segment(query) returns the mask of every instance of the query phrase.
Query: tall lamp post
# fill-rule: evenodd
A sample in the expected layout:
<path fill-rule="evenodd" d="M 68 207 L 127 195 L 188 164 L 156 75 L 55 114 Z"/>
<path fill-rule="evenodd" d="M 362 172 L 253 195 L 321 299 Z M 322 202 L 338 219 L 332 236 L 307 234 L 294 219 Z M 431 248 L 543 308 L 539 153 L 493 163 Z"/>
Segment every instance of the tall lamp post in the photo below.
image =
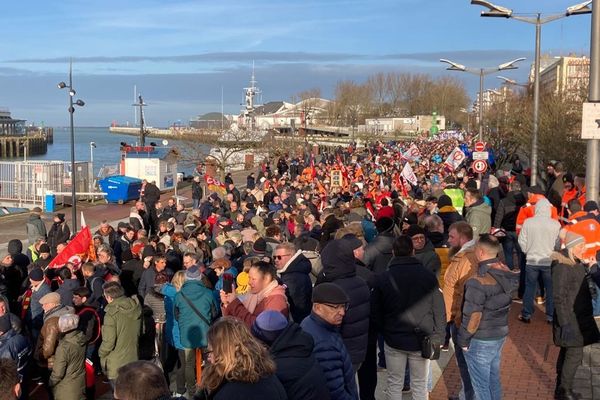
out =
<path fill-rule="evenodd" d="M 59 89 L 69 89 L 68 93 L 69 97 L 69 106 L 68 110 L 70 115 L 70 141 L 71 163 L 71 183 L 72 191 L 71 189 L 72 199 L 72 232 L 75 233 L 78 231 L 77 224 L 76 197 L 76 184 L 75 180 L 76 176 L 75 165 L 74 130 L 74 122 L 73 115 L 75 110 L 74 105 L 82 107 L 86 104 L 82 100 L 78 99 L 74 102 L 73 99 L 76 93 L 72 84 L 72 62 L 70 62 L 69 69 L 69 82 L 68 86 L 65 82 L 61 82 L 57 85 Z"/>
<path fill-rule="evenodd" d="M 470 68 L 446 59 L 440 59 L 441 62 L 451 65 L 446 70 L 465 72 L 478 75 L 480 79 L 478 112 L 479 116 L 479 133 L 478 140 L 482 142 L 483 134 L 483 96 L 484 76 L 494 73 L 498 71 L 514 69 L 518 68 L 515 64 L 526 59 L 524 58 L 517 58 L 517 59 L 504 63 L 496 67 L 488 68 Z"/>
<path fill-rule="evenodd" d="M 591 13 L 592 9 L 588 6 L 593 2 L 591 0 L 569 7 L 563 13 L 549 14 L 544 17 L 541 13 L 537 13 L 533 16 L 521 15 L 514 14 L 512 9 L 497 5 L 484 0 L 471 0 L 471 4 L 478 5 L 488 8 L 488 11 L 481 11 L 481 17 L 491 17 L 510 18 L 519 21 L 535 25 L 536 29 L 535 48 L 534 77 L 534 99 L 533 122 L 531 157 L 530 163 L 531 167 L 531 185 L 537 185 L 538 144 L 539 116 L 539 84 L 540 62 L 541 32 L 541 26 L 545 24 L 568 16 Z"/>

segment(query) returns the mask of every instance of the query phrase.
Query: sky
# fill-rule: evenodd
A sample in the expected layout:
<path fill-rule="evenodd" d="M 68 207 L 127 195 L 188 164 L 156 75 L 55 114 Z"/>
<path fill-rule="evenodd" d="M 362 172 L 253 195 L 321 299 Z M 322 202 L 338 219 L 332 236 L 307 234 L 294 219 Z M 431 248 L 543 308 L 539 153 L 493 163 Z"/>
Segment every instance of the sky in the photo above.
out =
<path fill-rule="evenodd" d="M 73 59 L 73 86 L 86 105 L 75 112 L 75 124 L 82 126 L 107 126 L 114 122 L 121 124 L 133 121 L 134 84 L 146 103 L 146 123 L 152 126 L 166 126 L 176 121 L 187 123 L 192 116 L 221 110 L 221 93 L 225 113 L 238 113 L 243 99 L 243 88 L 248 86 L 254 61 L 256 79 L 262 91 L 262 102 L 281 100 L 290 101 L 293 95 L 318 86 L 325 98 L 332 98 L 335 84 L 341 80 L 365 81 L 369 76 L 379 72 L 426 73 L 436 77 L 449 74 L 462 79 L 473 99 L 479 87 L 479 76 L 447 70 L 438 59 L 445 58 L 472 68 L 492 67 L 519 57 L 527 57 L 517 70 L 503 71 L 502 75 L 525 83 L 533 58 L 535 26 L 511 19 L 479 17 L 482 6 L 471 5 L 469 0 L 286 0 L 226 0 L 216 1 L 194 0 L 72 0 L 50 1 L 26 0 L 3 2 L 0 25 L 0 108 L 8 108 L 14 117 L 49 126 L 68 126 L 68 94 L 55 86 L 61 81 L 68 81 L 69 60 Z M 581 15 L 561 19 L 542 27 L 542 53 L 554 55 L 589 54 L 591 16 Z M 561 13 L 580 0 L 496 0 L 497 4 L 510 8 L 520 15 Z M 492 74 L 485 79 L 485 88 L 497 88 L 501 82 Z"/>

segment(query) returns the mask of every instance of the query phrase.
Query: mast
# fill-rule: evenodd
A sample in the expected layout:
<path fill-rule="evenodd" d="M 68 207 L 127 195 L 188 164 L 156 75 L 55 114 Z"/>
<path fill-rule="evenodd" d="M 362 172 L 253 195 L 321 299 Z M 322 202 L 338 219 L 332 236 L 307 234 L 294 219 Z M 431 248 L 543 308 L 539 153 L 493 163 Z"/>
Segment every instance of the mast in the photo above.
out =
<path fill-rule="evenodd" d="M 139 108 L 139 112 L 140 116 L 139 121 L 140 124 L 139 143 L 140 146 L 145 146 L 145 128 L 144 126 L 145 124 L 143 108 L 144 107 L 148 105 L 144 102 L 141 94 L 139 94 L 137 103 L 132 104 L 136 110 Z"/>
<path fill-rule="evenodd" d="M 250 130 L 255 130 L 255 108 L 256 106 L 254 102 L 256 96 L 261 93 L 260 89 L 256 85 L 254 61 L 253 60 L 252 74 L 250 83 L 251 83 L 250 87 L 244 88 L 245 92 L 245 107 L 242 111 L 245 119 L 245 123 L 246 127 Z"/>

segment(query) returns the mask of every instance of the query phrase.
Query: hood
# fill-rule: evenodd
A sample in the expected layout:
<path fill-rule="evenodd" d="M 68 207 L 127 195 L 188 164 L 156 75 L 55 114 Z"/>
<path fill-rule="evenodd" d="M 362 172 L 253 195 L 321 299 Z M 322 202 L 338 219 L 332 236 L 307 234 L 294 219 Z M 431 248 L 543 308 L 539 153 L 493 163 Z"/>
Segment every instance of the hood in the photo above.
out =
<path fill-rule="evenodd" d="M 308 358 L 312 353 L 314 342 L 311 336 L 303 331 L 297 323 L 290 323 L 273 343 L 270 348 L 270 352 L 274 358 Z"/>
<path fill-rule="evenodd" d="M 81 347 L 85 346 L 87 342 L 87 339 L 83 332 L 78 329 L 65 333 L 61 340 Z"/>
<path fill-rule="evenodd" d="M 502 288 L 505 293 L 510 294 L 517 290 L 519 285 L 519 272 L 513 272 L 505 265 L 497 259 L 488 260 L 479 264 L 479 274 L 483 276 L 487 272 L 493 277 Z"/>
<path fill-rule="evenodd" d="M 105 307 L 106 314 L 118 314 L 126 318 L 138 318 L 141 314 L 141 308 L 139 302 L 136 297 L 132 297 L 132 298 L 124 296 L 116 299 Z"/>
<path fill-rule="evenodd" d="M 354 254 L 352 250 L 344 240 L 338 239 L 331 242 L 324 248 L 321 254 L 321 260 L 323 267 L 323 272 L 328 282 L 338 278 L 348 277 L 356 275 L 356 268 Z"/>
<path fill-rule="evenodd" d="M 8 253 L 13 256 L 22 253 L 23 247 L 23 245 L 21 241 L 17 239 L 14 239 L 9 241 L 7 248 Z"/>
<path fill-rule="evenodd" d="M 46 313 L 45 312 L 44 318 L 44 322 L 53 317 L 59 317 L 63 315 L 71 313 L 75 313 L 75 311 L 73 307 L 67 306 L 58 306 Z"/>
<path fill-rule="evenodd" d="M 12 328 L 0 336 L 0 347 L 2 347 L 8 340 L 17 335 L 17 332 L 13 329 Z"/>
<path fill-rule="evenodd" d="M 302 250 L 298 250 L 293 257 L 292 257 L 284 268 L 277 273 L 281 274 L 295 272 L 300 273 L 304 273 L 308 274 L 312 271 L 312 266 L 310 260 L 302 254 Z"/>
<path fill-rule="evenodd" d="M 492 208 L 487 204 L 483 202 L 482 203 L 469 207 L 469 212 L 474 213 L 481 213 L 486 215 L 491 216 Z"/>
<path fill-rule="evenodd" d="M 535 205 L 535 217 L 545 217 L 550 218 L 551 216 L 551 207 L 552 207 L 550 203 L 546 198 L 541 198 L 543 199 L 538 200 L 536 204 Z"/>

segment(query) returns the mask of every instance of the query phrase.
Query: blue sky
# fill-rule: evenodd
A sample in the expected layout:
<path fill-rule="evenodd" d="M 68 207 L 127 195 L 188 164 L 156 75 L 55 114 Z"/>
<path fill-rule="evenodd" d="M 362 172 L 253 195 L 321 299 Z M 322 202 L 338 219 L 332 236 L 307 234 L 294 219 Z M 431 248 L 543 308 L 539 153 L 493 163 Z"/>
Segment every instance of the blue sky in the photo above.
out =
<path fill-rule="evenodd" d="M 446 71 L 438 59 L 447 58 L 471 67 L 491 67 L 518 57 L 527 57 L 520 69 L 502 74 L 521 81 L 526 80 L 533 57 L 534 26 L 512 20 L 479 17 L 482 7 L 471 5 L 469 0 L 308 0 L 302 1 L 238 0 L 234 1 L 116 0 L 95 1 L 85 0 L 3 2 L 0 24 L 0 107 L 9 107 L 15 117 L 52 125 L 68 124 L 67 94 L 56 89 L 56 83 L 67 78 L 69 57 L 74 59 L 74 87 L 87 105 L 76 112 L 76 124 L 104 126 L 114 121 L 122 123 L 132 120 L 133 85 L 137 85 L 149 106 L 146 110 L 147 123 L 160 127 L 177 120 L 187 121 L 192 116 L 220 109 L 222 86 L 226 113 L 239 112 L 243 87 L 247 85 L 254 60 L 257 80 L 263 92 L 263 101 L 284 100 L 305 89 L 320 87 L 324 97 L 331 97 L 336 81 L 344 79 L 362 81 L 375 72 L 401 71 L 438 75 L 452 74 L 464 79 L 471 96 L 478 90 L 478 77 Z M 589 54 L 590 15 L 567 17 L 542 28 L 542 52 L 555 55 Z M 498 0 L 497 4 L 512 8 L 517 13 L 559 13 L 578 1 L 548 0 Z M 486 79 L 486 88 L 498 87 L 501 82 L 492 75 Z"/>

